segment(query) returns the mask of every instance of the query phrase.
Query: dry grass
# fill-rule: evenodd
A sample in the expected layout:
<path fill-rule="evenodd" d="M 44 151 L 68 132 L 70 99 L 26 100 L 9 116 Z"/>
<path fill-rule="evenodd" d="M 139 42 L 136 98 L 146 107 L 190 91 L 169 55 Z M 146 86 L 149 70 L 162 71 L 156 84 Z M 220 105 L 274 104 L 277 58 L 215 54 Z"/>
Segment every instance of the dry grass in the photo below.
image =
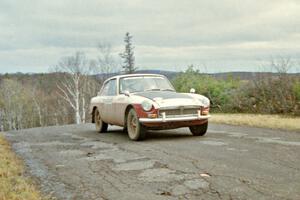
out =
<path fill-rule="evenodd" d="M 1 133 L 0 134 L 0 200 L 35 200 L 42 199 L 40 194 L 33 184 L 28 178 L 24 176 L 23 164 L 21 160 L 13 153 L 10 146 Z"/>
<path fill-rule="evenodd" d="M 261 127 L 277 129 L 281 129 L 295 131 L 300 132 L 300 117 L 289 117 L 278 115 L 272 115 L 250 114 L 222 114 L 216 113 L 218 114 L 212 114 L 212 118 L 210 120 L 211 122 L 216 123 L 221 123 L 235 125 L 246 125 L 256 127 Z"/>

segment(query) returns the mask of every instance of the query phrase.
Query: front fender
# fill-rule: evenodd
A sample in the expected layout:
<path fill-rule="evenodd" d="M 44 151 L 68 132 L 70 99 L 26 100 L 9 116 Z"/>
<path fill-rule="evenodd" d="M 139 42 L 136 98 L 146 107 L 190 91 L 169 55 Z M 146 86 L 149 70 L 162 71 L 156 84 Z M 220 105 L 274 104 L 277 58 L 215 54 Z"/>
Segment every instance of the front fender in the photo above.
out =
<path fill-rule="evenodd" d="M 202 95 L 198 94 L 190 93 L 184 93 L 196 99 L 201 102 L 201 104 L 205 107 L 210 107 L 210 100 L 206 97 Z"/>

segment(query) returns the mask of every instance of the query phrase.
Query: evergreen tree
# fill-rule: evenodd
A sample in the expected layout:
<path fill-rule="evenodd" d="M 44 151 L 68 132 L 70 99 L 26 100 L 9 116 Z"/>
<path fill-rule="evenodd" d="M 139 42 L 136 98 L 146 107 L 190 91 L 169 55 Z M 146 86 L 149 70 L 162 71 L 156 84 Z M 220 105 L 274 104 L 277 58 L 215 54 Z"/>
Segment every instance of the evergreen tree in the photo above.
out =
<path fill-rule="evenodd" d="M 124 52 L 120 54 L 120 56 L 123 60 L 123 64 L 122 68 L 123 68 L 125 74 L 129 74 L 133 73 L 138 69 L 134 67 L 134 63 L 135 59 L 134 54 L 134 48 L 132 44 L 132 37 L 129 32 L 127 32 L 124 39 L 125 44 L 125 48 Z"/>

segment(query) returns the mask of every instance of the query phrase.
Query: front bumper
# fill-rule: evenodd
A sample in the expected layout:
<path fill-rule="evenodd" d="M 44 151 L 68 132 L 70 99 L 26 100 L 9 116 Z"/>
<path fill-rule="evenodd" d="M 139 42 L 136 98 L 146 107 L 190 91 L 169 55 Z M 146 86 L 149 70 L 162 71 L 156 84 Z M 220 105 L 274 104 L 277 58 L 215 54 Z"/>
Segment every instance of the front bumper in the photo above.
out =
<path fill-rule="evenodd" d="M 144 123 L 152 123 L 163 122 L 161 123 L 168 122 L 174 122 L 187 121 L 202 120 L 206 120 L 212 116 L 208 115 L 199 115 L 197 116 L 188 116 L 172 117 L 163 117 L 165 116 L 158 118 L 139 118 L 139 122 Z"/>

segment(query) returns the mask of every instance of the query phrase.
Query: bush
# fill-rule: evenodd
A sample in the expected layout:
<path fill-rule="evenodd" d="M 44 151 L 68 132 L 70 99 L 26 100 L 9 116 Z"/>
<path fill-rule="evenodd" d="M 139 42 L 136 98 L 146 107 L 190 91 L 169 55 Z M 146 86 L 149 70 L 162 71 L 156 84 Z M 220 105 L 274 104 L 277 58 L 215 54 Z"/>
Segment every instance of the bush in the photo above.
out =
<path fill-rule="evenodd" d="M 193 66 L 190 66 L 185 72 L 181 73 L 172 80 L 173 84 L 178 92 L 189 92 L 190 88 L 195 88 L 196 92 L 210 98 L 212 110 L 216 112 L 228 112 L 233 113 L 237 112 L 244 113 L 284 114 L 293 115 L 300 115 L 300 81 L 299 76 L 293 76 L 283 72 L 279 72 L 274 74 L 259 74 L 252 80 L 247 80 L 241 81 L 228 76 L 227 79 L 217 79 L 209 75 L 204 74 L 200 74 L 198 70 L 194 70 Z"/>
<path fill-rule="evenodd" d="M 200 74 L 198 70 L 194 70 L 193 66 L 191 66 L 183 73 L 181 73 L 172 80 L 173 84 L 177 91 L 182 92 L 189 92 L 190 89 L 193 88 L 195 89 L 197 93 L 201 94 L 209 98 L 211 102 L 212 108 L 216 111 L 220 111 L 220 110 L 224 112 L 228 110 L 231 106 L 229 105 L 232 94 L 237 90 L 241 82 L 230 77 L 226 80 L 218 80 L 208 75 L 204 74 Z"/>

